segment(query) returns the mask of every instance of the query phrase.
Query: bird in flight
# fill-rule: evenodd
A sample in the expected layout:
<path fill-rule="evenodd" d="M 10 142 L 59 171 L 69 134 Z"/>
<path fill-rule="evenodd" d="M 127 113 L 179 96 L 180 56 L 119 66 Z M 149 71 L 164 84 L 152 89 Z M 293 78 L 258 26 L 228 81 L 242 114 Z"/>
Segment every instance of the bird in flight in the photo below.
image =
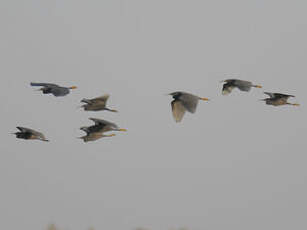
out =
<path fill-rule="evenodd" d="M 190 112 L 191 113 L 195 113 L 198 103 L 199 99 L 200 100 L 208 101 L 210 99 L 206 98 L 198 97 L 198 96 L 188 93 L 180 91 L 179 91 L 168 94 L 172 96 L 174 100 L 171 103 L 173 117 L 176 122 L 180 122 L 182 119 L 186 111 Z"/>
<path fill-rule="evenodd" d="M 270 97 L 268 98 L 262 99 L 262 101 L 265 101 L 267 105 L 279 106 L 284 105 L 288 105 L 299 106 L 299 104 L 295 103 L 289 103 L 288 100 L 291 97 L 296 97 L 292 95 L 283 94 L 279 93 L 275 93 L 265 92 L 264 93 Z"/>
<path fill-rule="evenodd" d="M 29 128 L 22 127 L 18 126 L 17 128 L 19 131 L 20 132 L 12 133 L 16 135 L 16 138 L 24 139 L 29 140 L 35 140 L 48 141 L 42 133 Z"/>
<path fill-rule="evenodd" d="M 231 93 L 234 88 L 237 88 L 242 91 L 248 92 L 250 91 L 252 87 L 258 88 L 262 88 L 263 87 L 259 85 L 255 85 L 251 83 L 253 82 L 243 80 L 235 79 L 225 79 L 227 80 L 223 80 L 224 84 L 223 86 L 222 93 L 223 95 L 227 95 Z"/>
<path fill-rule="evenodd" d="M 90 126 L 81 127 L 80 130 L 82 130 L 87 133 L 86 134 L 85 136 L 81 137 L 80 138 L 84 140 L 84 142 L 97 140 L 103 137 L 108 137 L 115 136 L 115 134 L 106 135 L 103 133 L 110 131 L 128 131 L 125 129 L 119 128 L 116 124 L 108 121 L 96 118 L 88 118 L 94 122 L 94 125 Z"/>
<path fill-rule="evenodd" d="M 60 86 L 56 84 L 48 83 L 35 83 L 31 82 L 30 85 L 33 86 L 41 86 L 43 87 L 38 90 L 43 92 L 43 94 L 52 94 L 57 97 L 64 96 L 68 94 L 69 94 L 71 89 L 75 89 L 77 88 L 76 86 L 66 87 Z"/>
<path fill-rule="evenodd" d="M 105 95 L 91 99 L 82 98 L 81 102 L 86 103 L 80 107 L 83 108 L 84 108 L 85 111 L 98 111 L 105 110 L 113 112 L 117 112 L 118 111 L 114 109 L 110 109 L 106 107 L 107 102 L 110 95 L 109 94 L 105 94 Z"/>

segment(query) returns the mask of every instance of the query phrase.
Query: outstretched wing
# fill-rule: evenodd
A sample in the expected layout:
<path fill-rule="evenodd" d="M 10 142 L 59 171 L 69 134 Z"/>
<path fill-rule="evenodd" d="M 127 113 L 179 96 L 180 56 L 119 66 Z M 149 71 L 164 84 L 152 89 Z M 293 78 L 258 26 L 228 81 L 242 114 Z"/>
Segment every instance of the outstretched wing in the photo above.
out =
<path fill-rule="evenodd" d="M 91 104 L 95 104 L 106 105 L 108 99 L 110 95 L 109 94 L 105 94 L 105 95 L 91 99 L 90 98 Z"/>
<path fill-rule="evenodd" d="M 274 97 L 283 98 L 295 97 L 296 96 L 284 94 L 278 93 L 273 94 L 276 96 Z"/>
<path fill-rule="evenodd" d="M 105 95 L 91 99 L 87 99 L 85 98 L 80 101 L 88 104 L 98 104 L 102 106 L 105 106 L 107 101 L 109 97 L 109 94 L 105 94 Z"/>
<path fill-rule="evenodd" d="M 58 87 L 58 85 L 50 83 L 35 83 L 31 82 L 30 84 L 31 86 L 35 86 L 50 87 Z"/>
<path fill-rule="evenodd" d="M 22 132 L 26 132 L 31 133 L 37 132 L 34 130 L 29 128 L 23 127 L 17 126 L 19 127 L 15 127 Z"/>
<path fill-rule="evenodd" d="M 265 92 L 263 93 L 267 95 L 271 98 L 274 98 L 275 97 L 275 93 Z"/>
<path fill-rule="evenodd" d="M 249 81 L 240 80 L 236 80 L 235 79 L 234 84 L 239 90 L 247 92 L 250 91 L 251 87 L 252 87 L 252 83 Z"/>
<path fill-rule="evenodd" d="M 184 115 L 186 110 L 184 106 L 183 106 L 181 101 L 177 100 L 173 100 L 171 103 L 172 108 L 172 112 L 174 119 L 176 122 L 180 122 L 182 119 Z"/>
<path fill-rule="evenodd" d="M 88 118 L 91 120 L 96 124 L 94 125 L 106 125 L 116 128 L 118 128 L 118 126 L 114 123 L 101 119 L 95 118 Z"/>
<path fill-rule="evenodd" d="M 182 103 L 182 104 L 186 110 L 192 113 L 195 113 L 197 106 L 198 105 L 199 97 L 192 94 L 186 93 L 182 93 L 182 94 L 179 98 L 179 99 Z"/>

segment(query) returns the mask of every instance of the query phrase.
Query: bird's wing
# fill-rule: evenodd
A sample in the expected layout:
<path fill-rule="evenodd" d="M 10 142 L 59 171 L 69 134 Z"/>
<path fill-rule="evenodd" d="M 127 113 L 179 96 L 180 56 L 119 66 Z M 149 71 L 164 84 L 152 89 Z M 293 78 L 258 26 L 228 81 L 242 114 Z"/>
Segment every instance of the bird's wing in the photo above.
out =
<path fill-rule="evenodd" d="M 32 86 L 36 86 L 51 87 L 58 87 L 58 85 L 50 83 L 35 83 L 31 82 L 30 85 Z"/>
<path fill-rule="evenodd" d="M 227 95 L 231 93 L 234 87 L 235 86 L 230 85 L 232 84 L 226 83 L 223 85 L 222 93 L 223 95 Z"/>
<path fill-rule="evenodd" d="M 176 122 L 180 122 L 182 119 L 184 115 L 186 110 L 184 106 L 183 106 L 181 101 L 177 100 L 173 100 L 171 103 L 172 109 L 172 113 L 174 118 Z"/>
<path fill-rule="evenodd" d="M 110 96 L 109 94 L 105 94 L 105 95 L 91 99 L 91 100 L 98 101 L 107 101 Z"/>
<path fill-rule="evenodd" d="M 180 96 L 179 100 L 183 103 L 182 104 L 186 110 L 192 113 L 195 113 L 198 103 L 199 99 L 199 97 L 188 93 L 184 93 Z"/>
<path fill-rule="evenodd" d="M 271 98 L 274 98 L 275 97 L 275 93 L 265 92 L 263 93 L 267 95 Z"/>
<path fill-rule="evenodd" d="M 279 93 L 275 93 L 274 96 L 280 98 L 285 98 L 294 97 L 296 96 L 284 94 Z"/>
<path fill-rule="evenodd" d="M 33 133 L 37 131 L 34 130 L 29 128 L 23 127 L 17 126 L 19 127 L 15 127 L 18 129 L 22 132 L 26 132 Z"/>
<path fill-rule="evenodd" d="M 240 80 L 235 80 L 234 83 L 235 86 L 242 91 L 246 91 L 246 92 L 250 91 L 251 87 L 252 87 L 252 83 L 248 81 Z"/>
<path fill-rule="evenodd" d="M 108 99 L 110 95 L 109 94 L 105 94 L 105 95 L 91 99 L 91 101 L 90 99 L 91 103 L 97 103 L 106 105 Z"/>
<path fill-rule="evenodd" d="M 114 123 L 101 119 L 95 118 L 88 118 L 91 120 L 96 124 L 94 125 L 107 125 L 111 126 L 115 128 L 118 128 L 118 126 Z"/>
<path fill-rule="evenodd" d="M 87 99 L 85 98 L 80 101 L 88 104 L 95 104 L 106 105 L 107 99 L 108 101 L 109 96 L 110 95 L 106 94 L 105 95 L 98 97 L 90 99 Z"/>

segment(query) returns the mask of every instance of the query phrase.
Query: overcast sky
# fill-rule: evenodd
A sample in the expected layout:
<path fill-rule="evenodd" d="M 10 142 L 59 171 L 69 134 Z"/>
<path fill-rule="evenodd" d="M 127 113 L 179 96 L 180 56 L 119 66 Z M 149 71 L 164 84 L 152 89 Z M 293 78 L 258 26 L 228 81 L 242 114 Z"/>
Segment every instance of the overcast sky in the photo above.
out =
<path fill-rule="evenodd" d="M 307 5 L 306 1 L 260 0 L 194 0 L 108 0 L 92 1 L 70 0 L 44 1 L 1 0 L 0 5 L 0 62 L 2 110 L 0 157 L 0 228 L 8 230 L 24 229 L 41 230 L 49 223 L 55 223 L 65 230 L 83 230 L 93 225 L 96 229 L 129 230 L 142 226 L 155 230 L 166 230 L 172 227 L 186 226 L 193 230 L 273 230 L 306 229 L 307 198 L 306 113 L 307 46 L 306 13 Z M 181 90 L 212 99 L 208 102 L 201 101 L 195 114 L 186 114 L 181 123 L 175 123 L 171 115 L 170 98 L 164 94 Z M 84 134 L 78 128 L 91 124 L 89 117 L 103 118 L 116 123 L 129 131 L 94 142 L 84 143 L 76 138 Z M 249 80 L 264 87 L 247 93 L 236 91 L 227 96 L 221 96 L 221 81 L 229 77 Z M 31 81 L 56 83 L 65 86 L 77 85 L 77 89 L 67 96 L 60 98 L 42 94 L 29 85 Z M 120 113 L 80 111 L 80 99 L 99 96 L 105 93 L 110 93 L 109 106 Z M 274 107 L 265 105 L 260 99 L 264 98 L 263 91 L 287 93 L 296 95 L 292 102 L 301 103 L 300 107 Z M 43 132 L 51 142 L 17 140 L 11 133 L 16 131 L 16 126 L 29 127 Z"/>

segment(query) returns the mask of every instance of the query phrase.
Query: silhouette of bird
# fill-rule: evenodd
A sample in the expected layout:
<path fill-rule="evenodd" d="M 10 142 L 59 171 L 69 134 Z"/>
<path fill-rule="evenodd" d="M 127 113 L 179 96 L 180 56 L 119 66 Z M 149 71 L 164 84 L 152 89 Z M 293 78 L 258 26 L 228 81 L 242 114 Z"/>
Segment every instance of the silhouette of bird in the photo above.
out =
<path fill-rule="evenodd" d="M 75 86 L 67 87 L 63 87 L 56 84 L 48 83 L 35 83 L 31 82 L 30 85 L 33 86 L 41 86 L 43 87 L 38 90 L 43 92 L 43 94 L 52 94 L 57 97 L 64 96 L 70 93 L 70 89 L 74 89 L 78 88 Z"/>
<path fill-rule="evenodd" d="M 177 92 L 170 93 L 174 100 L 171 102 L 172 112 L 174 119 L 176 122 L 180 122 L 182 119 L 185 113 L 185 111 L 187 111 L 191 113 L 195 113 L 198 103 L 199 99 L 200 100 L 208 101 L 210 99 L 206 98 L 198 97 L 198 96 L 188 93 L 180 91 L 175 91 Z"/>
<path fill-rule="evenodd" d="M 106 94 L 105 95 L 91 99 L 87 99 L 85 98 L 80 101 L 87 104 L 85 104 L 80 107 L 84 108 L 85 111 L 98 111 L 105 110 L 113 112 L 117 112 L 117 110 L 107 108 L 106 106 L 109 96 L 110 95 Z"/>
<path fill-rule="evenodd" d="M 288 100 L 291 97 L 296 97 L 292 95 L 283 94 L 279 93 L 275 93 L 265 92 L 264 93 L 269 96 L 269 98 L 261 99 L 266 102 L 267 105 L 279 106 L 284 105 L 288 105 L 299 106 L 299 104 L 295 103 L 289 103 Z"/>
<path fill-rule="evenodd" d="M 22 127 L 18 126 L 17 129 L 20 131 L 12 134 L 15 134 L 17 138 L 19 138 L 29 140 L 35 140 L 48 141 L 42 133 L 29 128 Z"/>
<path fill-rule="evenodd" d="M 221 82 L 225 82 L 225 84 L 223 86 L 222 93 L 223 95 L 227 95 L 231 93 L 234 88 L 237 88 L 242 91 L 248 92 L 250 91 L 252 87 L 258 88 L 262 88 L 262 86 L 258 85 L 253 85 L 252 82 L 243 80 L 235 79 L 228 79 Z"/>

